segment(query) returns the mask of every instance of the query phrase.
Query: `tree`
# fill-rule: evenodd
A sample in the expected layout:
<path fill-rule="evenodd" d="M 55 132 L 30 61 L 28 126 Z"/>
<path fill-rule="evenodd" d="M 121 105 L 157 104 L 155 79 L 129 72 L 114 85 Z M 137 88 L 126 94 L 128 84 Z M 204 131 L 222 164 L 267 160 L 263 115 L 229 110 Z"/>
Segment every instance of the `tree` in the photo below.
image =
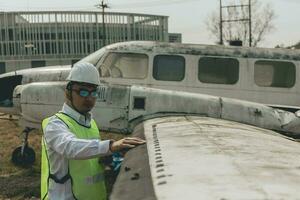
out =
<path fill-rule="evenodd" d="M 289 47 L 286 48 L 293 49 L 300 49 L 300 42 L 296 43 L 296 44 Z"/>
<path fill-rule="evenodd" d="M 251 0 L 251 8 L 252 32 L 251 30 L 252 38 L 252 46 L 257 46 L 266 36 L 266 35 L 276 28 L 273 23 L 275 18 L 275 13 L 273 7 L 269 3 L 263 4 L 258 0 Z M 249 45 L 249 21 L 239 21 L 237 22 L 229 22 L 223 23 L 223 39 L 228 42 L 232 40 L 242 40 L 244 45 Z M 249 18 L 248 7 L 228 7 L 222 9 L 223 15 L 223 20 L 233 20 Z M 213 11 L 207 18 L 205 23 L 208 30 L 212 35 L 214 37 L 219 40 L 220 34 L 220 15 L 217 11 Z M 225 2 L 229 5 L 234 5 L 235 0 L 230 2 Z M 240 5 L 245 4 L 245 0 L 239 0 Z"/>

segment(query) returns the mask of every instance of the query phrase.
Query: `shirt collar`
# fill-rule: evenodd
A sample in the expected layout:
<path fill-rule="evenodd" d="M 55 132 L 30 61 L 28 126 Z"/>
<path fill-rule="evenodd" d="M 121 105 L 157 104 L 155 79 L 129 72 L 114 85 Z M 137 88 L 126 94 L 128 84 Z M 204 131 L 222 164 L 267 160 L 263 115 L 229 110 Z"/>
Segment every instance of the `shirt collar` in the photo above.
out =
<path fill-rule="evenodd" d="M 93 113 L 89 112 L 85 115 L 83 115 L 75 110 L 71 107 L 65 103 L 64 103 L 62 108 L 62 112 L 68 115 L 75 120 L 80 124 L 84 126 L 90 126 L 91 124 L 92 114 Z"/>

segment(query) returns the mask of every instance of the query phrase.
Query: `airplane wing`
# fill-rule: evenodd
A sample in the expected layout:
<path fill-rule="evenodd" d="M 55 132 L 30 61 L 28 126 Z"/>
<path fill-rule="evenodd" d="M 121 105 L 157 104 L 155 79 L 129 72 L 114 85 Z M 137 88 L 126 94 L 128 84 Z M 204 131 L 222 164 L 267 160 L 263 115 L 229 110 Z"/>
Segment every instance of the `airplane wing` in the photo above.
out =
<path fill-rule="evenodd" d="M 126 199 L 130 200 L 147 199 L 190 199 L 288 199 L 298 199 L 300 195 L 300 144 L 273 131 L 264 129 L 227 120 L 196 116 L 176 116 L 174 117 L 163 117 L 151 119 L 140 123 L 134 130 L 134 136 L 146 137 L 147 145 L 140 146 L 130 151 L 126 155 L 111 195 L 111 199 Z"/>

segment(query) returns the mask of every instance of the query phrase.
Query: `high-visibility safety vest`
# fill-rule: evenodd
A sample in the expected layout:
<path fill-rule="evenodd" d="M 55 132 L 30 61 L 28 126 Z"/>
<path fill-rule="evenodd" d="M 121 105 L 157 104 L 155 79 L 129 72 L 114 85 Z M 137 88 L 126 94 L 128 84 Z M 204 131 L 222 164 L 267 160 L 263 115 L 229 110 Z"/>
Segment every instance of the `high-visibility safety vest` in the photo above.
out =
<path fill-rule="evenodd" d="M 59 179 L 52 174 L 51 173 L 48 156 L 47 155 L 46 145 L 44 137 L 42 139 L 42 147 L 41 170 L 41 199 L 49 199 L 48 194 L 49 178 L 59 184 L 64 184 L 66 181 L 71 180 L 72 191 L 74 199 L 83 200 L 106 200 L 106 190 L 104 180 L 104 168 L 97 158 L 81 160 L 68 159 L 68 172 L 63 178 Z M 91 121 L 91 127 L 86 127 L 79 124 L 72 118 L 63 113 L 57 113 L 56 116 L 60 119 L 67 125 L 69 129 L 77 138 L 84 139 L 100 139 L 99 131 L 96 124 L 94 120 Z M 49 122 L 49 118 L 43 120 L 42 124 L 43 132 Z"/>

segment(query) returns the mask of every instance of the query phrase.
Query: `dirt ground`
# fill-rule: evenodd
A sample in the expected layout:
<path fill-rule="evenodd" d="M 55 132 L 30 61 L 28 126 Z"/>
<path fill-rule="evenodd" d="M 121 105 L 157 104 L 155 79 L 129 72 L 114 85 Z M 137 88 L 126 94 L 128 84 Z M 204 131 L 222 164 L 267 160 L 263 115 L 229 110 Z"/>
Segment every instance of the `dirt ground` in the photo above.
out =
<path fill-rule="evenodd" d="M 21 145 L 22 137 L 22 128 L 18 126 L 18 119 L 15 115 L 11 117 L 0 113 L 0 189 L 0 200 L 18 200 L 23 199 L 32 200 L 39 199 L 40 195 L 40 164 L 41 132 L 37 130 L 31 131 L 29 137 L 29 146 L 35 150 L 36 156 L 36 160 L 33 166 L 25 168 L 18 167 L 14 165 L 11 161 L 11 154 L 15 148 Z M 103 139 L 110 138 L 118 139 L 124 137 L 120 135 L 108 133 L 105 133 L 101 135 Z M 106 177 L 108 186 L 108 192 L 110 191 L 113 183 L 114 179 L 113 177 Z M 106 173 L 109 174 L 110 172 Z"/>
<path fill-rule="evenodd" d="M 11 154 L 15 148 L 21 145 L 22 137 L 22 130 L 17 124 L 17 117 L 14 116 L 11 118 L 7 115 L 0 114 L 0 189 L 0 199 L 36 199 L 39 197 L 40 166 L 40 139 L 41 137 L 39 132 L 35 130 L 30 133 L 29 142 L 30 146 L 35 149 L 36 153 L 36 160 L 35 164 L 31 167 L 23 168 L 14 166 L 11 161 Z"/>

